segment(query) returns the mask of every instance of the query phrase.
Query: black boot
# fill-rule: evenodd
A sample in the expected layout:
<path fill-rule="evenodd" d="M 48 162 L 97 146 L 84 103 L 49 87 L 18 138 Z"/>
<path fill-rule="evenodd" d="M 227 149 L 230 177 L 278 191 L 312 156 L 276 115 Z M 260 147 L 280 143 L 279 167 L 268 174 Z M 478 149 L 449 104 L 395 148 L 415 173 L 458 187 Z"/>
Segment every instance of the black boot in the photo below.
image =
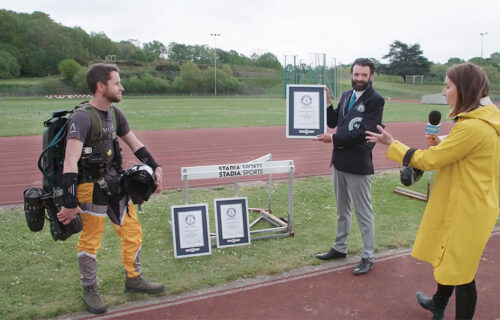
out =
<path fill-rule="evenodd" d="M 432 320 L 439 320 L 443 319 L 444 315 L 445 307 L 440 307 L 435 304 L 432 298 L 433 297 L 428 297 L 423 294 L 424 293 L 418 292 L 417 291 L 416 297 L 418 302 L 423 308 L 428 310 L 432 312 L 433 316 Z"/>

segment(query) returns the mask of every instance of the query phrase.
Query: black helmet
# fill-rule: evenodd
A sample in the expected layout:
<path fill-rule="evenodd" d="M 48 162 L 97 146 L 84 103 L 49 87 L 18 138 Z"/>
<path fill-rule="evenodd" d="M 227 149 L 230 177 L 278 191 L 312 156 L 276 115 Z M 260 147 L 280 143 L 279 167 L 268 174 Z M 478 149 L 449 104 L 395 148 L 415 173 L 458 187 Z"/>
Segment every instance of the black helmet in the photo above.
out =
<path fill-rule="evenodd" d="M 151 194 L 155 191 L 156 187 L 156 182 L 155 175 L 153 170 L 150 166 L 143 164 L 137 164 L 126 170 L 123 175 L 123 183 L 125 191 L 131 198 L 133 203 L 139 205 L 148 200 Z"/>
<path fill-rule="evenodd" d="M 413 148 L 409 148 L 405 154 L 403 159 L 403 163 L 404 167 L 400 170 L 400 179 L 403 185 L 408 186 L 409 186 L 418 181 L 422 176 L 424 171 L 413 167 L 409 166 L 410 161 L 413 155 L 417 149 Z"/>
<path fill-rule="evenodd" d="M 403 167 L 400 171 L 400 179 L 403 185 L 408 186 L 412 185 L 413 184 L 419 180 L 422 176 L 424 171 L 419 169 L 417 169 L 409 166 L 407 167 Z"/>

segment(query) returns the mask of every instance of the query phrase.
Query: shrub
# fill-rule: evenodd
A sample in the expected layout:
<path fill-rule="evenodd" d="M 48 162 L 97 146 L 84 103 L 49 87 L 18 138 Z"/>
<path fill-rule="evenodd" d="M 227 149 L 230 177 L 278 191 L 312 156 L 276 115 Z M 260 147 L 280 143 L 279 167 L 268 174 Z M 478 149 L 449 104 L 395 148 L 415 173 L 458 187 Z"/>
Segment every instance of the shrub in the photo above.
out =
<path fill-rule="evenodd" d="M 3 50 L 0 50 L 0 79 L 5 79 L 18 77 L 20 73 L 20 67 L 18 63 L 16 58 L 7 51 Z"/>
<path fill-rule="evenodd" d="M 169 90 L 170 86 L 168 81 L 154 76 L 147 73 L 145 73 L 138 76 L 133 76 L 122 78 L 122 84 L 125 89 L 125 93 L 138 93 L 142 94 L 149 93 L 165 93 Z"/>
<path fill-rule="evenodd" d="M 83 94 L 87 94 L 91 92 L 88 88 L 85 77 L 86 71 L 82 69 L 80 69 L 73 77 L 70 83 L 70 84 L 77 92 Z"/>
<path fill-rule="evenodd" d="M 71 81 L 76 74 L 80 71 L 80 65 L 74 60 L 70 59 L 66 59 L 66 60 L 61 61 L 58 66 L 58 69 L 61 74 L 65 80 Z"/>

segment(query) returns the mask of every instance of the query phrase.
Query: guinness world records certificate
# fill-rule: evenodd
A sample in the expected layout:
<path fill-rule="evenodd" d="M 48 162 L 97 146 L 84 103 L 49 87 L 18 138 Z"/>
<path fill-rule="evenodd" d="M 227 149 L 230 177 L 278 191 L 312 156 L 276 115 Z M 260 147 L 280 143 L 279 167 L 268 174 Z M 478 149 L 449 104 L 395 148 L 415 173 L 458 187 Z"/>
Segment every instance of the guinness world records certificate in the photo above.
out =
<path fill-rule="evenodd" d="M 286 121 L 286 138 L 314 138 L 319 134 L 326 132 L 326 94 L 324 85 L 287 85 L 286 106 L 287 104 Z"/>
<path fill-rule="evenodd" d="M 217 248 L 251 244 L 250 234 L 247 198 L 243 197 L 238 198 L 214 199 L 215 220 L 216 224 L 217 244 Z"/>
<path fill-rule="evenodd" d="M 208 209 L 208 204 L 199 204 L 195 205 L 171 206 L 172 222 L 172 229 L 174 249 L 174 256 L 178 258 L 211 254 L 211 248 L 209 228 Z"/>

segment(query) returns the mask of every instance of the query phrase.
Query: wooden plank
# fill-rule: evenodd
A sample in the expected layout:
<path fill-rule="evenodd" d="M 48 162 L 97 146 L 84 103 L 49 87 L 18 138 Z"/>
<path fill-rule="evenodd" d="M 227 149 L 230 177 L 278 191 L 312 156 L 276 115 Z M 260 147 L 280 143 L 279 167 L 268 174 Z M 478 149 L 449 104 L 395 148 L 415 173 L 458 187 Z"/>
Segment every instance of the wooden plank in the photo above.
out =
<path fill-rule="evenodd" d="M 427 195 L 414 191 L 411 190 L 398 187 L 394 190 L 394 193 L 400 194 L 408 197 L 426 202 L 428 201 Z"/>

